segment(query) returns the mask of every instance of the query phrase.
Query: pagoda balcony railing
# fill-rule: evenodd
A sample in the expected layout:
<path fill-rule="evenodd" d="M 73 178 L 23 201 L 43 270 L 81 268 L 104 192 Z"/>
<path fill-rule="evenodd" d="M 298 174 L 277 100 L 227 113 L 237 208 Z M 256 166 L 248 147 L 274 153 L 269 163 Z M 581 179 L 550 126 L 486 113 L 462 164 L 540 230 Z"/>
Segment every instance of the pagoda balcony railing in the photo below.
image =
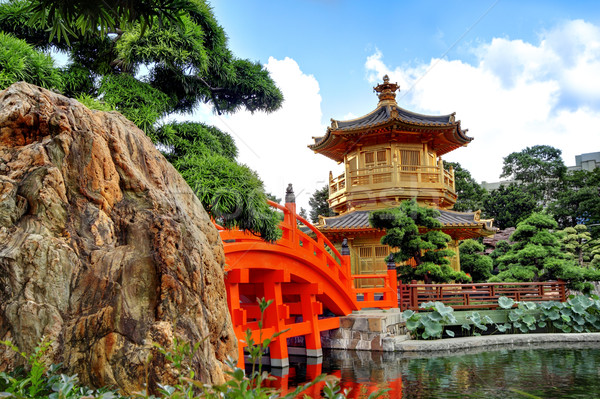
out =
<path fill-rule="evenodd" d="M 427 187 L 438 188 L 444 188 L 453 192 L 455 191 L 454 184 L 454 175 L 453 171 L 446 171 L 443 167 L 435 166 L 409 165 L 381 165 L 354 170 L 347 174 L 345 173 L 337 177 L 330 179 L 329 186 L 329 198 L 331 199 L 347 192 L 351 192 L 355 188 L 361 191 L 367 188 L 393 187 L 394 188 L 423 188 Z"/>

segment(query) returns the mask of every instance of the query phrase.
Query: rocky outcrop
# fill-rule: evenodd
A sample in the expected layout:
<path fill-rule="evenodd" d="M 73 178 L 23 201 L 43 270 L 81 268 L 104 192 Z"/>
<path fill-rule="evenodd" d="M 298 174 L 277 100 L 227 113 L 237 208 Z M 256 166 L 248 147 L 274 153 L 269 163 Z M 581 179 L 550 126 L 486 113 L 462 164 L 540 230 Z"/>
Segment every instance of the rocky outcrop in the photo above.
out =
<path fill-rule="evenodd" d="M 43 336 L 53 342 L 48 355 L 53 363 L 62 363 L 70 373 L 77 373 L 83 382 L 96 386 L 113 385 L 127 392 L 143 389 L 145 382 L 172 381 L 174 372 L 153 347 L 153 342 L 171 348 L 174 339 L 202 343 L 193 361 L 200 380 L 215 383 L 224 381 L 224 361 L 228 355 L 236 356 L 236 342 L 227 308 L 223 274 L 224 254 L 220 237 L 194 193 L 143 132 L 120 114 L 91 111 L 76 101 L 25 83 L 18 83 L 0 93 L 0 340 L 11 339 L 21 350 L 31 351 Z M 20 360 L 9 351 L 0 347 L 0 369 L 10 368 Z"/>

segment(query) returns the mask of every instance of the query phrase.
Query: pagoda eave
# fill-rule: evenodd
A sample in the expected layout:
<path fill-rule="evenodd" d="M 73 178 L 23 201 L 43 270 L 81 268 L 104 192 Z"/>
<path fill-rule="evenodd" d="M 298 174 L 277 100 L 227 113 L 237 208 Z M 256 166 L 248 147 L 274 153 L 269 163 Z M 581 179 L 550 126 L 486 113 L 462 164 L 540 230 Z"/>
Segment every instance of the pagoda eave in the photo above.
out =
<path fill-rule="evenodd" d="M 377 144 L 393 141 L 418 144 L 425 142 L 429 143 L 430 147 L 437 151 L 438 157 L 468 144 L 472 139 L 464 134 L 460 127 L 460 122 L 447 126 L 433 126 L 402 123 L 392 121 L 376 126 L 364 127 L 352 129 L 336 129 L 328 128 L 326 135 L 314 140 L 320 140 L 313 144 L 307 146 L 316 153 L 321 154 L 338 162 L 342 162 L 345 155 L 358 146 Z"/>

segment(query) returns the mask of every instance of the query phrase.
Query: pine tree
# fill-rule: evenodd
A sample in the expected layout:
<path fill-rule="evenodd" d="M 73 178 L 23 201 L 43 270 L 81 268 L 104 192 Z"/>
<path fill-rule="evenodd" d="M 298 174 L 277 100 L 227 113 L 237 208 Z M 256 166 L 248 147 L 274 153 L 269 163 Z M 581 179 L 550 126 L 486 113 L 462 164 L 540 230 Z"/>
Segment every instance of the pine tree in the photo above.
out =
<path fill-rule="evenodd" d="M 454 252 L 448 249 L 447 245 L 451 237 L 439 230 L 443 225 L 436 219 L 441 214 L 435 209 L 421 206 L 414 200 L 408 200 L 401 203 L 399 207 L 390 209 L 373 211 L 370 215 L 370 223 L 373 227 L 386 230 L 386 234 L 381 238 L 381 243 L 395 249 L 390 254 L 388 260 L 402 265 L 397 267 L 399 276 L 404 283 L 408 283 L 414 280 L 422 280 L 427 283 L 438 282 L 443 283 L 452 281 L 467 282 L 472 280 L 462 271 L 457 272 L 452 269 L 448 258 L 454 256 Z M 414 262 L 414 266 L 408 263 L 408 261 Z M 426 230 L 420 233 L 420 228 Z"/>

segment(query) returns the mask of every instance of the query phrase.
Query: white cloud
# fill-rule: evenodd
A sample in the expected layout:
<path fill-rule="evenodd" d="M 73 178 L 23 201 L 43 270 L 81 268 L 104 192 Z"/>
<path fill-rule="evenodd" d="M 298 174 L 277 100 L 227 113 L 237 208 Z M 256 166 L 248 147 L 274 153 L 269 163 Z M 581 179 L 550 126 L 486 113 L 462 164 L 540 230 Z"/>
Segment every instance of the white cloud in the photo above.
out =
<path fill-rule="evenodd" d="M 308 200 L 314 191 L 326 184 L 330 170 L 337 171 L 341 168 L 334 162 L 322 156 L 315 155 L 306 146 L 314 141 L 311 137 L 324 135 L 326 127 L 322 123 L 321 100 L 318 83 L 314 76 L 304 74 L 294 59 L 287 58 L 280 60 L 270 57 L 266 66 L 275 82 L 282 91 L 285 100 L 281 109 L 269 114 L 258 112 L 252 114 L 244 110 L 228 116 L 210 115 L 206 107 L 201 119 L 229 133 L 235 138 L 239 151 L 238 161 L 255 170 L 264 181 L 267 191 L 283 199 L 288 182 L 293 184 L 297 199 L 297 211 L 303 206 L 308 211 Z"/>
<path fill-rule="evenodd" d="M 397 100 L 401 106 L 413 111 L 435 114 L 455 113 L 474 140 L 469 146 L 445 155 L 445 159 L 459 162 L 470 171 L 477 180 L 497 181 L 501 172 L 502 158 L 511 153 L 533 145 L 550 145 L 561 149 L 566 166 L 574 165 L 575 154 L 600 151 L 600 29 L 591 24 L 579 20 L 566 23 L 542 34 L 537 44 L 502 38 L 496 38 L 474 50 L 479 62 L 474 66 L 459 60 L 432 59 L 428 64 L 391 67 L 385 64 L 383 54 L 378 51 L 367 59 L 365 64 L 368 82 L 380 81 L 384 73 L 402 86 Z"/>

